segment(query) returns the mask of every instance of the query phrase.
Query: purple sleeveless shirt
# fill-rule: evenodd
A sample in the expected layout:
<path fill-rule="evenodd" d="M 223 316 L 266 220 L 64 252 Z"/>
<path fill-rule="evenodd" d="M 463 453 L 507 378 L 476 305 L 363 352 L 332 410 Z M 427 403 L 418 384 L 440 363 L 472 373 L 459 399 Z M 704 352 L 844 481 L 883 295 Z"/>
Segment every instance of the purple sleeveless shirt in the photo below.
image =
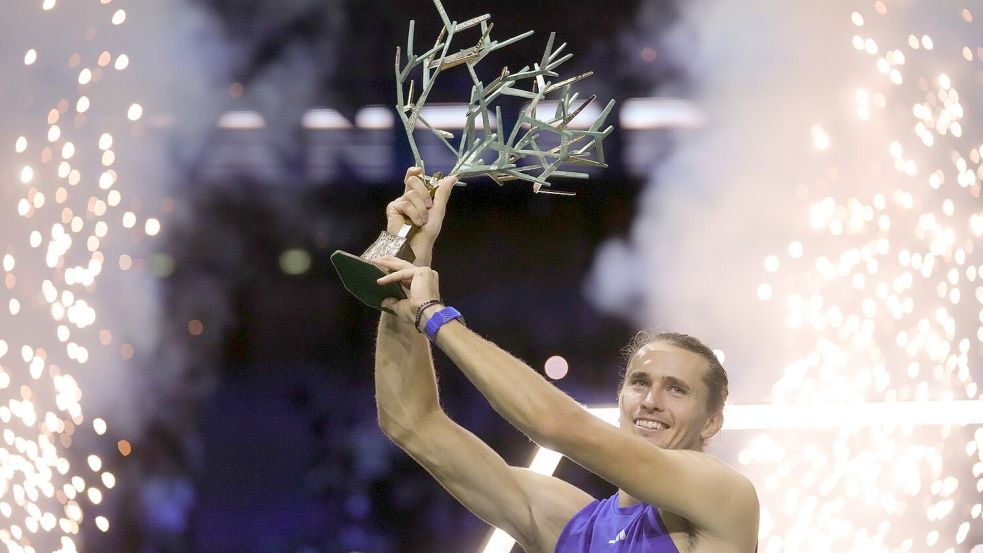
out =
<path fill-rule="evenodd" d="M 612 497 L 602 500 L 595 500 L 571 518 L 563 529 L 556 546 L 555 553 L 678 553 L 655 506 L 642 503 L 623 508 L 618 506 L 618 491 Z"/>

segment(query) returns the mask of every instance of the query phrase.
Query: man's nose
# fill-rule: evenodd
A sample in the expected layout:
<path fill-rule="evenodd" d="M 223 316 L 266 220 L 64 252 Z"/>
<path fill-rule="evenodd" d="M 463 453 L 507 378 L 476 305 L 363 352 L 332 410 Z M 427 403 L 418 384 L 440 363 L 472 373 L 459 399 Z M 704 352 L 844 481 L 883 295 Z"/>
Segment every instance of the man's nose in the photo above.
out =
<path fill-rule="evenodd" d="M 645 395 L 643 398 L 642 405 L 646 410 L 655 411 L 660 411 L 664 410 L 663 396 L 661 390 L 653 386 Z"/>

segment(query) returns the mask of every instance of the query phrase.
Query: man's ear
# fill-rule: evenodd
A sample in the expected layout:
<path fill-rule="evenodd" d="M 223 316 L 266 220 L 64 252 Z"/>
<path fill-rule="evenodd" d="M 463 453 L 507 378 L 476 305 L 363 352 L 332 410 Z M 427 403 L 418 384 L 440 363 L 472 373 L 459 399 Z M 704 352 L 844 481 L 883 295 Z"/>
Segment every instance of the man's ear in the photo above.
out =
<path fill-rule="evenodd" d="M 711 415 L 705 424 L 701 432 L 701 437 L 704 443 L 708 441 L 718 433 L 722 427 L 724 420 L 722 408 Z"/>

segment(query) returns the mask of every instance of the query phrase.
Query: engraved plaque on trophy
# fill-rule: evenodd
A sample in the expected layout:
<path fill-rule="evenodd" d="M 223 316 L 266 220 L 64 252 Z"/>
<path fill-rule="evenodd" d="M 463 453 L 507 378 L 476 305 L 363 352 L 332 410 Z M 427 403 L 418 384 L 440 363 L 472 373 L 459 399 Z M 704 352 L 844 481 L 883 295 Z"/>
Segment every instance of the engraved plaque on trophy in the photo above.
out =
<path fill-rule="evenodd" d="M 462 179 L 486 175 L 500 185 L 517 180 L 531 182 L 534 193 L 571 194 L 550 189 L 549 177 L 588 178 L 588 173 L 560 169 L 564 166 L 606 167 L 601 141 L 612 132 L 612 127 L 600 129 L 615 103 L 611 100 L 587 128 L 571 128 L 570 124 L 596 97 L 579 100 L 569 85 L 590 76 L 592 71 L 561 79 L 556 69 L 572 56 L 563 53 L 566 43 L 554 48 L 554 34 L 550 34 L 541 57 L 515 72 L 503 67 L 492 81 L 485 83 L 479 77 L 475 67 L 489 53 L 530 36 L 532 30 L 499 42 L 491 37 L 493 26 L 489 13 L 460 22 L 451 21 L 439 0 L 432 0 L 444 25 L 432 47 L 419 54 L 414 52 L 414 21 L 410 22 L 404 64 L 401 49 L 397 47 L 395 64 L 397 101 L 396 107 L 418 167 L 424 170 L 423 180 L 432 196 L 442 173 L 426 176 L 426 166 L 414 137 L 416 130 L 430 132 L 450 151 L 455 162 L 448 173 Z M 396 234 L 383 233 L 360 257 L 341 251 L 333 252 L 331 259 L 346 289 L 365 304 L 380 310 L 385 297 L 406 297 L 399 285 L 378 286 L 375 280 L 387 273 L 370 261 L 386 255 L 414 261 L 408 243 L 416 228 L 408 220 Z M 462 127 L 457 134 L 435 127 L 422 116 L 422 110 L 440 74 L 455 67 L 468 72 L 473 84 Z M 520 111 L 511 132 L 506 133 L 500 108 L 494 102 L 503 95 L 524 98 L 529 101 Z M 457 51 L 452 50 L 452 41 L 472 33 L 469 45 Z M 550 114 L 537 114 L 537 108 L 548 102 L 556 105 Z M 551 93 L 558 93 L 558 98 L 550 99 Z"/>

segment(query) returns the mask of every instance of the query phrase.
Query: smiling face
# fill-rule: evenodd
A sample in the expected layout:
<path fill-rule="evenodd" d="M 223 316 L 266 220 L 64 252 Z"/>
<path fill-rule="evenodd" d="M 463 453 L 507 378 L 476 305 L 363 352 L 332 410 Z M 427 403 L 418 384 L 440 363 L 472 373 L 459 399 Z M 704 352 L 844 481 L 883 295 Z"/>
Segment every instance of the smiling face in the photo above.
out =
<path fill-rule="evenodd" d="M 656 340 L 640 348 L 630 361 L 619 399 L 621 430 L 639 435 L 662 448 L 702 450 L 704 445 L 719 429 L 723 420 L 721 412 L 708 413 L 708 388 L 703 378 L 708 366 L 707 361 L 697 354 Z"/>

